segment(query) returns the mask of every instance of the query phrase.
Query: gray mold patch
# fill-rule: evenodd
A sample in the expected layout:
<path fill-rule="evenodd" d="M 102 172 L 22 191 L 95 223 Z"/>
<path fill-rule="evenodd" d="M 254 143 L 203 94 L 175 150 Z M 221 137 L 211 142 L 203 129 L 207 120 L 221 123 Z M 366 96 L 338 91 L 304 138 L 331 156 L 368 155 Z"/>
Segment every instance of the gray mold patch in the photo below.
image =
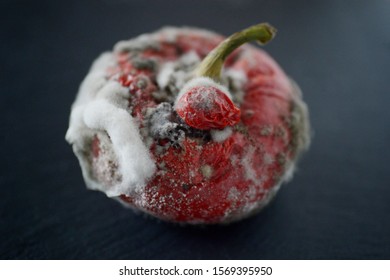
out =
<path fill-rule="evenodd" d="M 150 133 L 153 138 L 158 139 L 169 139 L 171 143 L 175 145 L 179 145 L 184 140 L 185 134 L 184 130 L 180 128 L 180 125 L 176 122 L 172 121 L 174 117 L 173 115 L 174 113 L 172 106 L 168 102 L 164 102 L 159 104 L 151 115 L 150 114 L 149 123 Z"/>

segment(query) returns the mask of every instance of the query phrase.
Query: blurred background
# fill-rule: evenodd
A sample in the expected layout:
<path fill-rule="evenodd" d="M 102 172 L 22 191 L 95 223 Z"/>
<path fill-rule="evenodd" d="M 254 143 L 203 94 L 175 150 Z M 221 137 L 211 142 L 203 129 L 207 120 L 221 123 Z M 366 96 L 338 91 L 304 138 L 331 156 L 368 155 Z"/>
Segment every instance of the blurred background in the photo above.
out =
<path fill-rule="evenodd" d="M 86 1 L 40 1 L 2 0 L 0 4 L 0 128 L 0 259 L 285 259 L 390 259 L 390 172 L 389 168 L 390 116 L 389 104 L 390 52 L 390 0 L 325 1 L 249 0 L 180 1 L 114 0 Z M 168 224 L 136 214 L 100 193 L 86 190 L 76 158 L 64 138 L 71 106 L 79 86 L 94 59 L 103 51 L 110 50 L 117 41 L 155 30 L 166 25 L 203 27 L 227 35 L 246 27 L 264 21 L 272 23 L 279 31 L 277 36 L 265 49 L 301 87 L 310 109 L 313 137 L 311 149 L 303 156 L 294 180 L 283 187 L 271 205 L 255 217 L 228 226 L 186 227 Z"/>

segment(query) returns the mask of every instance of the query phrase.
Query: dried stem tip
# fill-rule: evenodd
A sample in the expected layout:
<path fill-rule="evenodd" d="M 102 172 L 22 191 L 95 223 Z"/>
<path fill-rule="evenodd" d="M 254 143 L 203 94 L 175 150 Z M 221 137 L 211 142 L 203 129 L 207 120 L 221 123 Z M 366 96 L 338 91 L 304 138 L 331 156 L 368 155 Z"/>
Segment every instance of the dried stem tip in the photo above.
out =
<path fill-rule="evenodd" d="M 250 27 L 239 32 L 235 33 L 223 41 L 212 51 L 206 56 L 195 71 L 195 75 L 198 77 L 208 77 L 216 81 L 220 79 L 221 72 L 224 62 L 228 55 L 232 53 L 236 49 L 243 44 L 252 41 L 256 41 L 260 44 L 263 45 L 270 41 L 274 37 L 276 33 L 276 29 L 267 23 L 262 23 Z"/>

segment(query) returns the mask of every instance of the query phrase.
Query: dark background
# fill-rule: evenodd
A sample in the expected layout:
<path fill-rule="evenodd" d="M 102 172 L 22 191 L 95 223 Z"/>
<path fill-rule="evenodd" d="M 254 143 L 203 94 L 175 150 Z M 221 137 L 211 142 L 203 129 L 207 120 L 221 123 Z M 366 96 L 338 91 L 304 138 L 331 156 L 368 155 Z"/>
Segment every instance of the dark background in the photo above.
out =
<path fill-rule="evenodd" d="M 0 1 L 1 74 L 0 118 L 0 258 L 9 259 L 215 259 L 390 259 L 390 177 L 389 173 L 390 105 L 390 1 L 338 1 L 257 1 L 253 0 L 205 1 L 134 1 L 116 0 L 94 1 Z M 314 134 L 311 150 L 301 159 L 298 172 L 292 182 L 284 186 L 272 204 L 257 216 L 229 226 L 187 227 L 169 224 L 136 214 L 100 193 L 86 190 L 78 163 L 64 137 L 67 127 L 70 108 L 78 89 L 92 62 L 102 52 L 112 48 L 115 42 L 157 29 L 165 25 L 187 25 L 208 28 L 227 35 L 245 27 L 266 20 L 278 28 L 279 34 L 266 49 L 300 85 L 309 106 Z"/>

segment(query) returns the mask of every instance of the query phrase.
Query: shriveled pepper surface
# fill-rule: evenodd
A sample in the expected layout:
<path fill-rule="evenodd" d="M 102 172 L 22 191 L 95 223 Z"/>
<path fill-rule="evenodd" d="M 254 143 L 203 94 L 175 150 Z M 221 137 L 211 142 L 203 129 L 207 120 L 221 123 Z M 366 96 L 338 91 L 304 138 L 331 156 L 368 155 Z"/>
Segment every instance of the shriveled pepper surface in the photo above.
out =
<path fill-rule="evenodd" d="M 239 48 L 230 55 L 225 64 L 225 70 L 231 69 L 243 72 L 247 78 L 242 89 L 244 93 L 243 97 L 233 96 L 234 103 L 241 111 L 240 121 L 232 127 L 231 136 L 220 142 L 213 141 L 208 130 L 195 130 L 191 132 L 185 131 L 185 138 L 179 143 L 173 143 L 168 139 L 154 139 L 149 148 L 158 170 L 148 183 L 143 192 L 119 196 L 121 201 L 135 208 L 140 209 L 156 217 L 169 221 L 191 223 L 226 223 L 246 217 L 265 206 L 292 172 L 296 158 L 308 143 L 308 127 L 306 107 L 300 99 L 299 91 L 270 56 L 260 49 L 247 45 Z M 107 78 L 114 80 L 128 88 L 131 95 L 129 102 L 133 117 L 139 120 L 139 129 L 148 129 L 147 108 L 154 108 L 160 103 L 152 94 L 158 90 L 156 78 L 161 65 L 167 62 L 176 60 L 184 54 L 194 51 L 202 59 L 223 40 L 222 36 L 191 30 L 178 30 L 174 41 L 163 33 L 157 37 L 155 46 L 136 51 L 122 51 L 116 55 L 117 66 L 107 69 Z M 92 157 L 98 158 L 102 153 L 99 144 L 99 137 L 97 134 L 92 143 Z M 180 122 L 180 118 L 174 111 L 170 120 Z M 139 64 L 140 60 L 153 61 L 155 65 Z M 100 171 L 95 167 L 95 173 Z"/>

